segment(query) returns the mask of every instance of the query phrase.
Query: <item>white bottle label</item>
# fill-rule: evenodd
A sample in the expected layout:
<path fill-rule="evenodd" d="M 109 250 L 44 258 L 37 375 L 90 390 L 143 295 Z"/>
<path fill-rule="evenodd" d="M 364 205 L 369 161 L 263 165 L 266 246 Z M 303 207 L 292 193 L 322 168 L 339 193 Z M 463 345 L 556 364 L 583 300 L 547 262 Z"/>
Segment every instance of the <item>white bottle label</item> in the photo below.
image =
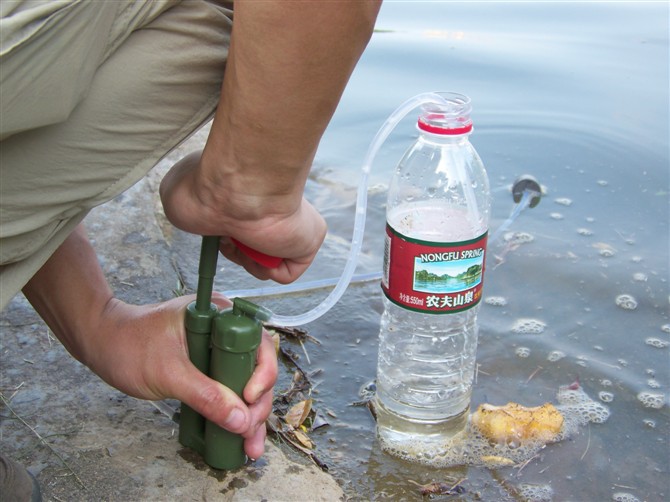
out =
<path fill-rule="evenodd" d="M 484 273 L 487 232 L 472 240 L 453 243 L 439 243 L 410 238 L 399 233 L 387 224 L 386 233 L 382 287 L 385 294 L 392 302 L 411 310 L 436 314 L 459 312 L 473 307 L 481 301 Z"/>

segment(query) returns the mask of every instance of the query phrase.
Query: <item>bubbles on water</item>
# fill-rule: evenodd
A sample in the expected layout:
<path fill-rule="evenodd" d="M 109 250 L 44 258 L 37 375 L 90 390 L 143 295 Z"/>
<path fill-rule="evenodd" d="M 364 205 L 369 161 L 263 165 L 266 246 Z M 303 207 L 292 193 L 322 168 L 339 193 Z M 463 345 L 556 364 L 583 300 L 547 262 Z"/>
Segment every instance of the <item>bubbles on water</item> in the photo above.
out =
<path fill-rule="evenodd" d="M 526 232 L 508 232 L 502 237 L 506 242 L 512 245 L 519 245 L 529 243 L 534 241 L 534 236 Z"/>
<path fill-rule="evenodd" d="M 591 236 L 593 235 L 593 231 L 589 229 L 582 227 L 577 229 L 577 233 L 580 235 L 585 236 Z"/>
<path fill-rule="evenodd" d="M 560 360 L 567 356 L 564 352 L 558 350 L 554 350 L 549 353 L 547 357 L 547 360 L 551 362 L 555 362 Z"/>
<path fill-rule="evenodd" d="M 519 318 L 514 324 L 511 329 L 514 333 L 525 334 L 540 334 L 544 332 L 546 325 L 543 321 L 537 319 L 527 318 Z"/>
<path fill-rule="evenodd" d="M 637 301 L 632 295 L 626 294 L 620 294 L 615 299 L 615 304 L 620 308 L 626 310 L 635 310 L 638 305 Z"/>
<path fill-rule="evenodd" d="M 516 486 L 516 488 L 520 496 L 526 501 L 539 502 L 551 502 L 553 499 L 553 489 L 548 485 L 542 485 L 522 483 Z"/>
<path fill-rule="evenodd" d="M 589 422 L 596 423 L 603 423 L 609 418 L 610 412 L 606 406 L 591 399 L 584 391 L 581 386 L 573 385 L 560 387 L 557 396 L 560 406 L 557 407 L 564 415 L 568 424 L 572 423 L 573 428 L 579 425 L 584 425 Z"/>
<path fill-rule="evenodd" d="M 612 386 L 612 384 L 611 380 L 607 379 L 602 379 L 601 378 L 600 383 L 603 387 L 608 387 Z"/>
<path fill-rule="evenodd" d="M 610 392 L 606 391 L 600 391 L 598 395 L 599 399 L 603 402 L 607 403 L 612 402 L 614 398 L 614 394 Z"/>
<path fill-rule="evenodd" d="M 626 492 L 617 492 L 612 495 L 612 500 L 616 502 L 641 502 L 638 498 L 631 494 Z"/>
<path fill-rule="evenodd" d="M 647 380 L 647 386 L 651 388 L 656 389 L 661 387 L 660 383 L 654 378 L 652 378 Z"/>
<path fill-rule="evenodd" d="M 670 324 L 665 324 L 661 326 L 661 330 L 666 333 L 670 333 Z"/>
<path fill-rule="evenodd" d="M 631 257 L 631 261 L 635 263 L 640 263 L 642 261 L 642 257 L 641 257 L 637 255 Z"/>
<path fill-rule="evenodd" d="M 647 275 L 643 273 L 639 272 L 633 274 L 633 280 L 637 282 L 646 282 L 648 279 Z"/>
<path fill-rule="evenodd" d="M 644 419 L 643 422 L 643 424 L 647 427 L 651 429 L 653 429 L 656 427 L 656 423 L 654 420 L 648 419 Z"/>
<path fill-rule="evenodd" d="M 494 306 L 506 306 L 507 304 L 507 299 L 501 296 L 490 296 L 484 299 L 486 304 Z"/>
<path fill-rule="evenodd" d="M 663 408 L 665 401 L 665 396 L 663 393 L 659 393 L 643 391 L 643 392 L 638 393 L 637 398 L 646 408 L 659 409 Z"/>
<path fill-rule="evenodd" d="M 597 183 L 600 186 L 608 186 L 609 182 L 605 180 L 598 180 Z"/>
<path fill-rule="evenodd" d="M 606 258 L 613 257 L 616 253 L 616 249 L 609 244 L 602 242 L 598 242 L 591 245 L 599 251 L 599 255 Z"/>
<path fill-rule="evenodd" d="M 515 351 L 516 355 L 521 358 L 526 358 L 530 356 L 531 351 L 529 348 L 525 347 L 518 347 Z"/>
<path fill-rule="evenodd" d="M 645 340 L 646 344 L 656 348 L 665 348 L 669 346 L 670 342 L 653 337 L 650 337 Z"/>
<path fill-rule="evenodd" d="M 564 216 L 560 213 L 556 212 L 552 212 L 551 214 L 550 212 L 550 218 L 556 220 L 563 220 L 564 218 Z"/>
<path fill-rule="evenodd" d="M 563 198 L 557 198 L 553 201 L 556 203 L 564 206 L 568 206 L 572 205 L 572 200 L 568 198 Z"/>

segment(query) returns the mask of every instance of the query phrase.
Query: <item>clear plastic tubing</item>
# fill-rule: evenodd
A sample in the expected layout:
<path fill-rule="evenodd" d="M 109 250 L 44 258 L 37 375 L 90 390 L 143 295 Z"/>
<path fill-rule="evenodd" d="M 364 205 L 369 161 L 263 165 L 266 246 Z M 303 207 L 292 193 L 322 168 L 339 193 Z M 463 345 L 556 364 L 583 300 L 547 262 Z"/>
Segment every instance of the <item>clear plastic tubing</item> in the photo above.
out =
<path fill-rule="evenodd" d="M 341 297 L 348 286 L 354 273 L 362 244 L 366 217 L 368 182 L 370 170 L 375 157 L 381 146 L 400 121 L 410 112 L 419 106 L 430 103 L 446 104 L 446 102 L 440 95 L 431 92 L 417 95 L 411 98 L 398 107 L 388 118 L 374 137 L 366 154 L 363 164 L 358 188 L 356 206 L 353 235 L 350 250 L 344 270 L 335 287 L 321 303 L 311 310 L 302 314 L 291 316 L 285 316 L 272 313 L 269 322 L 287 327 L 304 325 L 317 319 L 327 312 Z"/>

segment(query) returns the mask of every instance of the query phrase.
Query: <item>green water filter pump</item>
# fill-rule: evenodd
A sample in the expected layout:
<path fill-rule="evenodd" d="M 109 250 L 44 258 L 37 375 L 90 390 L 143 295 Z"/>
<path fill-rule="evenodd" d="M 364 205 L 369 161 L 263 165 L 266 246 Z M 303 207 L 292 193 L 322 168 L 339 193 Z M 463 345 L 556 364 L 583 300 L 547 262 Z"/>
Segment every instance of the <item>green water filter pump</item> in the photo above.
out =
<path fill-rule="evenodd" d="M 248 301 L 238 298 L 234 299 L 232 308 L 220 310 L 212 303 L 211 299 L 219 249 L 219 238 L 215 236 L 204 236 L 202 242 L 199 269 L 199 276 L 196 300 L 188 306 L 185 318 L 186 334 L 190 360 L 200 371 L 234 391 L 240 398 L 246 384 L 254 370 L 257 350 L 262 338 L 262 321 L 269 317 L 266 310 Z M 213 468 L 229 470 L 241 467 L 246 461 L 243 445 L 243 438 L 222 428 L 205 418 L 182 402 L 179 429 L 179 441 L 183 445 L 191 448 L 203 456 L 205 462 Z"/>

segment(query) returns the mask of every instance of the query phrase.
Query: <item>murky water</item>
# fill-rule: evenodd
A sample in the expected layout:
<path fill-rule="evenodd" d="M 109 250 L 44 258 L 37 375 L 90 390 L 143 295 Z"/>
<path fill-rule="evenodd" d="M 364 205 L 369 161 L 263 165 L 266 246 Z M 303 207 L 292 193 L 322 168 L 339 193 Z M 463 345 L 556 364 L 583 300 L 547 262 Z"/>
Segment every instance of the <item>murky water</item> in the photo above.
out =
<path fill-rule="evenodd" d="M 385 3 L 374 35 L 322 143 L 306 193 L 328 220 L 330 232 L 324 248 L 304 280 L 338 276 L 344 262 L 353 221 L 357 171 L 369 142 L 389 113 L 409 96 L 430 90 L 463 92 L 473 98 L 475 129 L 472 140 L 487 168 L 494 193 L 492 231 L 508 217 L 513 205 L 508 187 L 519 174 L 533 174 L 547 191 L 538 207 L 523 212 L 506 236 L 490 247 L 480 319 L 479 368 L 472 404 L 517 402 L 530 406 L 556 401 L 557 387 L 578 380 L 589 396 L 609 406 L 612 415 L 604 424 L 590 424 L 569 440 L 548 446 L 526 465 L 492 470 L 477 467 L 433 470 L 408 464 L 382 453 L 374 435 L 374 422 L 367 409 L 349 405 L 359 399 L 359 390 L 374 379 L 381 300 L 379 284 L 353 285 L 328 315 L 306 327 L 323 345 L 306 345 L 311 363 L 301 362 L 309 369 L 317 370 L 314 407 L 331 412 L 330 425 L 313 433 L 318 453 L 354 499 L 421 499 L 416 483 L 463 481 L 466 492 L 445 499 L 616 500 L 627 494 L 639 500 L 664 500 L 669 496 L 670 380 L 669 374 L 670 334 L 668 258 L 668 5 L 664 3 L 493 3 Z M 380 271 L 383 245 L 385 187 L 395 163 L 414 138 L 413 121 L 408 118 L 390 138 L 373 167 L 367 230 L 358 272 Z M 298 313 L 320 302 L 325 291 L 258 301 L 282 314 Z M 228 265 L 226 279 L 217 286 L 224 290 L 252 287 L 258 283 Z"/>

